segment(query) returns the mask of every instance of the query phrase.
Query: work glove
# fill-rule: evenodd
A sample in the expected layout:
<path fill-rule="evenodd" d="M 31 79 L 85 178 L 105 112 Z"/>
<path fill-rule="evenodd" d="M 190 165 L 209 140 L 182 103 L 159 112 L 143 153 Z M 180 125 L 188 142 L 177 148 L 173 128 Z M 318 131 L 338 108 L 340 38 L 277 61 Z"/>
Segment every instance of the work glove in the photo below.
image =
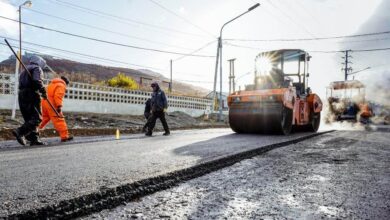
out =
<path fill-rule="evenodd" d="M 164 112 L 166 113 L 167 112 L 167 108 L 164 108 L 163 111 Z"/>

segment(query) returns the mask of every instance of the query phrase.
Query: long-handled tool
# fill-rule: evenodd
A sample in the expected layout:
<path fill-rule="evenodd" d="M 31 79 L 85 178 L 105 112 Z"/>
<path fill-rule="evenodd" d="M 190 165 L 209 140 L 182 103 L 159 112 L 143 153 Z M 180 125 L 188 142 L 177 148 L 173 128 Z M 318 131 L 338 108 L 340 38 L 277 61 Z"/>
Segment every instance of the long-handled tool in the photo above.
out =
<path fill-rule="evenodd" d="M 16 58 L 26 71 L 32 80 L 32 78 L 33 78 L 31 73 L 30 72 L 19 57 L 13 49 L 12 47 L 7 40 L 8 39 L 4 39 L 4 40 L 8 46 L 15 56 Z M 49 105 L 55 113 L 57 117 L 61 118 L 65 118 L 64 117 L 60 115 L 54 107 L 53 105 L 48 98 L 45 98 L 45 99 L 48 103 Z"/>

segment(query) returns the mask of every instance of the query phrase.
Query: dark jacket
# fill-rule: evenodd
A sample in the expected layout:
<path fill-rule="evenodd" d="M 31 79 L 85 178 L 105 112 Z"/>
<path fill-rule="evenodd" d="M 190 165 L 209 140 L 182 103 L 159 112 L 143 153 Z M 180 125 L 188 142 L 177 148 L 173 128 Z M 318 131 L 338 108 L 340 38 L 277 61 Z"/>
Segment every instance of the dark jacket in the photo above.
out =
<path fill-rule="evenodd" d="M 42 78 L 43 71 L 42 70 L 39 66 L 35 65 L 28 65 L 27 68 L 31 74 L 31 78 L 30 76 L 26 70 L 23 70 L 20 75 L 19 80 L 19 89 L 30 89 L 34 91 L 38 91 L 42 94 L 45 90 Z"/>
<path fill-rule="evenodd" d="M 150 98 L 146 101 L 145 105 L 144 114 L 145 118 L 149 118 L 149 117 L 151 113 L 151 100 Z"/>
<path fill-rule="evenodd" d="M 32 56 L 30 60 L 30 64 L 26 67 L 31 74 L 31 77 L 25 69 L 22 71 L 19 77 L 19 88 L 20 90 L 29 89 L 34 91 L 35 92 L 39 91 L 41 94 L 46 93 L 46 92 L 42 79 L 43 75 L 43 71 L 42 69 L 46 66 L 46 62 L 41 58 L 36 56 Z"/>
<path fill-rule="evenodd" d="M 164 91 L 161 90 L 157 84 L 157 91 L 152 93 L 151 102 L 152 112 L 155 112 L 162 111 L 167 108 L 168 108 L 168 104 L 166 96 L 164 92 Z"/>

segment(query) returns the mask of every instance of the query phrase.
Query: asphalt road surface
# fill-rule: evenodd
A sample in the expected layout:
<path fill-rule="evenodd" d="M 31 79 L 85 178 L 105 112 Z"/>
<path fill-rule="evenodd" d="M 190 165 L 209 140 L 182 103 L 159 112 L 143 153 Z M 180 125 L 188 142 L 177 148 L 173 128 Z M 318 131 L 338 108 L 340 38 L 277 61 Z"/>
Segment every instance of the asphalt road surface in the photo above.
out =
<path fill-rule="evenodd" d="M 344 131 L 337 131 L 273 150 L 254 158 L 245 160 L 226 168 L 186 182 L 176 187 L 144 197 L 136 202 L 131 202 L 111 210 L 107 210 L 91 215 L 84 219 L 127 219 L 131 218 L 146 219 L 302 219 L 390 219 L 390 132 Z M 243 139 L 252 139 L 247 137 Z"/>
<path fill-rule="evenodd" d="M 114 137 L 77 139 L 73 144 L 65 145 L 55 145 L 56 142 L 51 141 L 52 146 L 33 148 L 13 148 L 16 142 L 7 142 L 1 143 L 4 147 L 0 152 L 0 218 L 11 214 L 39 208 L 65 200 L 98 191 L 105 188 L 113 187 L 189 167 L 229 155 L 271 144 L 285 141 L 308 135 L 304 133 L 293 134 L 289 136 L 241 135 L 235 134 L 229 129 L 207 129 L 199 130 L 174 131 L 171 136 L 166 137 L 157 132 L 154 137 L 148 138 L 141 135 L 126 135 L 123 140 L 112 140 Z"/>

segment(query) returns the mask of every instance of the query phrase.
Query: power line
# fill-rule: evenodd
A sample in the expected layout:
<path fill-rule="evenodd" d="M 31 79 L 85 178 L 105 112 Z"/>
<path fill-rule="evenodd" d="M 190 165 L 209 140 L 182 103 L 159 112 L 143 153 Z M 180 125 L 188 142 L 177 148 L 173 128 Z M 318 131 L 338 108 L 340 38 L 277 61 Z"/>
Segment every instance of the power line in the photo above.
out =
<path fill-rule="evenodd" d="M 214 58 L 214 56 L 206 55 L 200 55 L 184 53 L 171 51 L 163 50 L 158 49 L 141 47 L 133 45 L 124 44 L 111 41 L 84 36 L 77 34 L 67 32 L 50 28 L 45 27 L 32 24 L 24 22 L 21 22 L 24 26 L 25 25 L 41 29 L 58 33 L 66 35 L 85 39 L 89 40 L 108 44 L 125 47 L 135 49 L 149 51 L 157 52 L 162 53 L 180 55 L 185 55 L 195 57 L 201 57 Z M 0 16 L 0 18 L 16 22 L 20 22 L 19 21 L 17 20 L 2 16 Z"/>
<path fill-rule="evenodd" d="M 117 63 L 135 66 L 145 68 L 153 69 L 162 71 L 166 71 L 164 69 L 148 66 L 131 63 L 126 62 L 122 61 L 115 60 L 102 57 L 95 56 L 87 54 L 80 53 L 72 51 L 66 50 L 61 49 L 43 45 L 33 43 L 25 41 L 23 42 L 26 44 L 36 46 L 53 50 L 55 50 L 66 53 L 71 54 L 77 55 L 85 57 L 95 59 L 93 60 L 107 61 L 111 63 Z M 36 50 L 29 48 L 29 51 L 32 52 L 42 54 L 44 54 Z M 14 41 L 18 41 L 18 40 L 10 38 L 6 38 L 9 40 Z M 58 56 L 59 55 L 52 55 L 54 56 L 62 58 L 62 55 Z M 68 58 L 72 59 L 74 58 L 68 57 L 65 58 L 70 59 Z M 0 44 L 5 45 L 7 44 L 5 44 L 0 42 Z M 47 54 L 49 55 L 53 54 L 52 52 L 51 54 Z M 0 36 L 0 37 L 4 37 L 2 36 Z M 27 46 L 26 49 L 28 49 Z"/>
<path fill-rule="evenodd" d="M 96 61 L 96 60 L 111 63 L 117 63 L 135 66 L 145 68 L 152 69 L 160 71 L 167 74 L 166 69 L 165 69 L 148 66 L 131 63 L 101 57 L 76 52 L 52 47 L 33 43 L 25 41 L 23 42 L 26 44 L 36 46 L 49 49 L 56 50 L 62 52 L 76 55 Z M 30 48 L 31 47 L 25 47 L 27 51 L 36 53 L 44 55 L 49 55 L 55 57 L 69 59 L 76 59 L 73 57 L 69 57 L 62 55 L 58 55 L 54 53 L 46 54 Z M 195 75 L 201 76 L 197 74 L 179 72 L 175 72 L 184 75 Z M 6 38 L 9 40 L 14 41 L 18 41 L 18 40 L 10 38 Z M 1 45 L 7 45 L 5 44 L 0 42 Z M 11 46 L 15 47 L 14 45 Z"/>
<path fill-rule="evenodd" d="M 83 57 L 77 58 L 68 56 L 61 54 L 61 55 L 54 53 L 51 52 L 50 54 L 40 52 L 40 51 L 32 49 L 33 48 L 28 47 L 24 47 L 24 49 L 25 51 L 41 55 L 46 56 L 51 56 L 57 58 L 59 58 L 72 61 L 83 62 L 87 62 L 84 60 L 88 60 L 97 61 L 97 59 L 95 59 L 87 57 Z M 98 60 L 101 62 L 103 61 L 105 63 L 110 63 L 110 64 L 114 63 L 114 62 L 102 60 Z M 99 65 L 103 65 L 100 63 L 90 63 L 92 64 Z M 0 45 L 4 45 L 7 46 L 5 43 L 0 42 Z M 15 45 L 11 45 L 12 47 L 16 47 Z M 81 61 L 79 60 L 82 59 Z"/>
<path fill-rule="evenodd" d="M 193 54 L 202 50 L 203 49 L 216 42 L 218 40 L 214 40 L 210 42 L 209 42 L 201 47 L 189 53 L 189 54 Z M 186 57 L 187 57 L 187 55 L 183 55 L 183 56 L 177 58 L 172 61 L 177 61 Z"/>
<path fill-rule="evenodd" d="M 54 3 L 54 2 L 63 6 L 81 11 L 85 13 L 86 13 L 94 15 L 107 17 L 115 21 L 134 26 L 134 24 L 142 25 L 156 29 L 157 28 L 158 29 L 181 34 L 189 35 L 197 37 L 207 37 L 205 36 L 192 33 L 184 32 L 176 29 L 165 27 L 144 22 L 115 15 L 85 7 L 68 2 L 63 1 L 59 0 L 47 0 Z"/>
<path fill-rule="evenodd" d="M 307 33 L 312 36 L 315 37 L 311 32 L 306 29 L 306 27 L 305 27 L 301 24 L 294 21 L 294 19 L 285 12 L 279 8 L 279 7 L 272 3 L 272 1 L 268 0 L 267 1 L 268 3 L 278 10 L 293 23 L 301 28 Z"/>
<path fill-rule="evenodd" d="M 350 35 L 333 36 L 325 37 L 305 38 L 291 38 L 271 39 L 239 39 L 229 38 L 224 40 L 231 41 L 252 41 L 269 42 L 288 41 L 306 41 L 325 40 L 334 39 L 349 38 L 362 37 L 369 36 L 382 35 L 386 34 L 390 34 L 390 31 L 384 31 L 380 32 L 376 32 L 360 34 Z"/>
<path fill-rule="evenodd" d="M 366 52 L 379 51 L 390 50 L 390 48 L 376 48 L 372 49 L 366 49 L 352 50 L 354 52 Z"/>
<path fill-rule="evenodd" d="M 261 48 L 249 46 L 237 44 L 225 41 L 224 40 L 224 45 L 232 46 L 233 47 L 249 49 L 256 50 L 272 50 L 270 49 Z M 363 40 L 349 41 L 341 42 L 344 43 L 356 43 L 365 42 L 376 41 L 380 41 L 389 40 L 390 38 L 390 37 L 388 38 L 381 38 L 369 39 Z"/>
<path fill-rule="evenodd" d="M 364 52 L 381 51 L 390 50 L 390 48 L 386 48 L 388 47 L 384 48 L 380 48 L 362 49 L 351 49 L 352 52 Z M 228 46 L 238 47 L 241 48 L 257 50 L 259 51 L 270 50 L 270 49 L 259 48 L 247 46 L 238 45 L 225 42 L 224 44 Z M 306 52 L 323 53 L 334 53 L 343 52 L 346 50 L 309 50 Z"/>
<path fill-rule="evenodd" d="M 135 39 L 152 43 L 159 44 L 171 47 L 173 47 L 181 49 L 192 50 L 191 48 L 187 48 L 174 45 L 168 44 L 161 42 L 147 39 L 135 36 L 122 33 L 99 27 L 83 23 L 68 19 L 54 15 L 50 14 L 40 11 L 29 8 L 24 8 L 35 13 L 58 19 L 61 20 L 83 26 L 98 30 L 103 31 L 109 33 L 115 34 L 121 36 Z"/>
<path fill-rule="evenodd" d="M 204 32 L 205 33 L 206 33 L 214 38 L 216 37 L 211 33 L 203 28 L 195 24 L 186 18 L 179 15 L 173 11 L 167 8 L 154 0 L 148 0 L 151 2 L 164 10 L 181 19 L 195 27 L 200 30 Z"/>

